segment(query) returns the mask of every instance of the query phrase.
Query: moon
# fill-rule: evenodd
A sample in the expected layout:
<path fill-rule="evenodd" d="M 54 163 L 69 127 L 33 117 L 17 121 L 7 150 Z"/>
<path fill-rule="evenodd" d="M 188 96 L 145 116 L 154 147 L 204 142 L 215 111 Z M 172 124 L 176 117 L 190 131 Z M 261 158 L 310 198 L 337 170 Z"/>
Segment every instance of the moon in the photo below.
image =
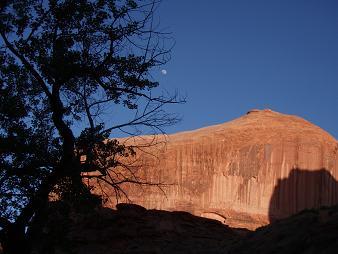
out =
<path fill-rule="evenodd" d="M 161 72 L 164 76 L 165 75 L 167 74 L 167 70 L 163 69 L 162 68 Z"/>

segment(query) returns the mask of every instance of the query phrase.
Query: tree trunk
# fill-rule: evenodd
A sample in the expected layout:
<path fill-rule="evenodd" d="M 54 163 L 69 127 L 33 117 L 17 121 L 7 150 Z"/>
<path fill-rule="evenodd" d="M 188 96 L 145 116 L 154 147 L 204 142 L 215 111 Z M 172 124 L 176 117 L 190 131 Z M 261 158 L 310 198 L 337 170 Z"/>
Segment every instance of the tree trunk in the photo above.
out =
<path fill-rule="evenodd" d="M 32 251 L 31 250 L 30 242 L 27 240 L 25 232 L 25 226 L 14 223 L 11 223 L 6 227 L 5 232 L 3 232 L 2 242 L 1 242 L 4 254 L 28 254 Z"/>

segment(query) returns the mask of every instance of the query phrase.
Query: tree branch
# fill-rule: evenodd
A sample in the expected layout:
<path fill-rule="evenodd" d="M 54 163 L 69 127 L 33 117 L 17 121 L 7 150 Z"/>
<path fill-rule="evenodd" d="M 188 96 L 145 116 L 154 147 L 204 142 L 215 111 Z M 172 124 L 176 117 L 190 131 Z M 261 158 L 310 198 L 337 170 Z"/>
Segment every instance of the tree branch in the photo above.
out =
<path fill-rule="evenodd" d="M 9 225 L 11 224 L 9 220 L 3 217 L 0 217 L 0 227 L 5 228 Z"/>
<path fill-rule="evenodd" d="M 48 88 L 48 87 L 41 76 L 38 72 L 29 62 L 24 56 L 20 54 L 8 40 L 5 35 L 3 31 L 0 31 L 0 34 L 8 49 L 18 58 L 31 73 L 38 82 L 41 87 L 45 93 L 47 97 L 51 99 L 52 95 Z"/>

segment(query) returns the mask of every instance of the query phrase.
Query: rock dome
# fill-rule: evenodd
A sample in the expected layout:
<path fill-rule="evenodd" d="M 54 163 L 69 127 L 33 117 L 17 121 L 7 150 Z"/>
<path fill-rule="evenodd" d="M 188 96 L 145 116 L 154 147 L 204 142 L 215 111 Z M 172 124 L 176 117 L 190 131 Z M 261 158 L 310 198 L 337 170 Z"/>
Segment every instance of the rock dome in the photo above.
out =
<path fill-rule="evenodd" d="M 283 114 L 268 109 L 264 110 L 252 110 L 240 118 L 221 124 L 192 131 L 178 133 L 165 137 L 158 137 L 159 142 L 154 145 L 141 150 L 137 155 L 138 166 L 137 175 L 146 182 L 161 183 L 161 188 L 145 185 L 141 186 L 124 184 L 124 189 L 131 201 L 150 209 L 177 210 L 190 212 L 195 215 L 219 220 L 232 227 L 243 227 L 251 229 L 267 224 L 271 221 L 288 216 L 306 208 L 314 208 L 331 205 L 338 203 L 338 188 L 336 182 L 338 178 L 338 143 L 332 136 L 317 126 L 297 116 Z M 107 206 L 115 207 L 116 202 L 113 190 L 103 187 L 113 197 L 107 202 Z M 138 144 L 151 139 L 150 137 L 142 137 L 132 141 Z M 166 142 L 162 143 L 165 138 Z"/>

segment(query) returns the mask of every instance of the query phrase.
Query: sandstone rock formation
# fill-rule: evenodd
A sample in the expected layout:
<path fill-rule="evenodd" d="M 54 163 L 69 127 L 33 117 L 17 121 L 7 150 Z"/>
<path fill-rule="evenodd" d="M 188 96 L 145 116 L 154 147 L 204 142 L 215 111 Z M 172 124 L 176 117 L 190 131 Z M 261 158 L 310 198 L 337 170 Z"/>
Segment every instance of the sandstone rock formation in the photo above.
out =
<path fill-rule="evenodd" d="M 279 113 L 269 110 L 252 110 L 242 117 L 226 123 L 196 130 L 167 136 L 165 146 L 160 142 L 156 145 L 140 150 L 137 155 L 138 176 L 148 182 L 168 184 L 161 189 L 149 186 L 125 185 L 123 186 L 130 200 L 149 209 L 177 210 L 186 211 L 198 216 L 207 217 L 219 220 L 232 227 L 244 227 L 252 229 L 267 224 L 272 220 L 289 216 L 303 209 L 338 203 L 338 188 L 336 182 L 338 178 L 338 143 L 334 138 L 322 129 L 299 117 Z M 112 196 L 106 205 L 114 208 L 116 203 L 115 194 L 109 187 L 96 185 L 96 192 L 103 190 Z M 139 143 L 150 141 L 151 137 L 142 137 L 134 141 L 125 141 Z M 303 171 L 310 172 L 322 172 L 315 177 L 311 174 L 302 174 Z"/>

